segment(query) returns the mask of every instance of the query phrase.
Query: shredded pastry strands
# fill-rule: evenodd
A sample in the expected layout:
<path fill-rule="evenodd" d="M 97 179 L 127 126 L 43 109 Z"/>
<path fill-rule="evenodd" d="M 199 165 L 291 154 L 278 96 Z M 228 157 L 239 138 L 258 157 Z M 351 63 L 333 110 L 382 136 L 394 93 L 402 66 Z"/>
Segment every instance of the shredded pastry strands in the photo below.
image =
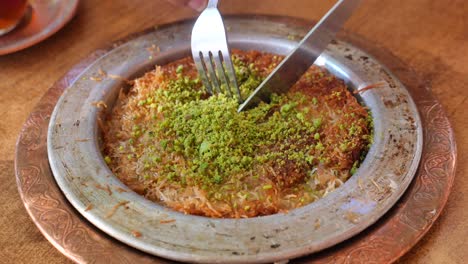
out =
<path fill-rule="evenodd" d="M 342 81 L 320 68 L 313 65 L 286 95 L 272 95 L 271 101 L 237 114 L 238 101 L 225 95 L 210 96 L 202 86 L 191 58 L 185 58 L 164 66 L 160 66 L 134 81 L 130 91 L 122 90 L 114 107 L 106 120 L 98 120 L 104 132 L 104 154 L 106 162 L 115 175 L 131 189 L 151 200 L 184 213 L 220 218 L 243 218 L 289 211 L 318 200 L 342 185 L 356 171 L 372 143 L 373 133 L 372 118 L 365 107 L 360 104 Z M 242 94 L 247 95 L 256 88 L 278 63 L 282 60 L 281 56 L 253 51 L 233 51 L 233 62 Z"/>
<path fill-rule="evenodd" d="M 128 201 L 122 201 L 120 202 L 113 207 L 106 216 L 106 218 L 109 218 L 113 216 L 117 211 L 119 207 L 125 206 L 130 202 Z"/>

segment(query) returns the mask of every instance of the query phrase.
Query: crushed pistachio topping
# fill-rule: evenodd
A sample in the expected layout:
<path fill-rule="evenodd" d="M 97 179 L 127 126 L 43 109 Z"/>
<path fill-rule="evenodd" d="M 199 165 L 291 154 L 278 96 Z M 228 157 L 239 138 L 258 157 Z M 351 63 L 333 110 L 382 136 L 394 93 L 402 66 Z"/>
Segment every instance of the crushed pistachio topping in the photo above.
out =
<path fill-rule="evenodd" d="M 153 102 L 157 102 L 157 112 L 163 117 L 160 121 L 145 128 L 138 125 L 132 127 L 132 138 L 147 137 L 154 138 L 155 146 L 145 149 L 144 157 L 150 157 L 143 170 L 151 171 L 155 167 L 161 166 L 161 160 L 158 153 L 164 151 L 181 156 L 186 162 L 179 164 L 163 165 L 167 180 L 183 182 L 195 182 L 199 185 L 217 189 L 227 180 L 234 181 L 230 177 L 246 171 L 253 171 L 255 164 L 284 162 L 284 158 L 301 167 L 313 164 L 315 159 L 312 149 L 323 150 L 319 132 L 323 118 L 307 115 L 308 109 L 298 106 L 302 99 L 301 94 L 285 95 L 273 95 L 270 103 L 262 103 L 256 108 L 239 113 L 237 112 L 238 104 L 236 98 L 231 98 L 223 94 L 211 96 L 206 99 L 202 99 L 204 88 L 200 88 L 200 81 L 183 75 L 183 65 L 176 67 L 177 79 L 169 81 L 163 89 L 159 89 L 152 95 L 137 104 L 141 107 L 151 107 Z M 263 78 L 259 77 L 252 65 L 246 65 L 234 57 L 235 70 L 242 94 L 249 94 L 259 85 Z M 272 185 L 263 185 L 264 190 L 270 189 Z M 307 136 L 312 135 L 313 140 Z"/>

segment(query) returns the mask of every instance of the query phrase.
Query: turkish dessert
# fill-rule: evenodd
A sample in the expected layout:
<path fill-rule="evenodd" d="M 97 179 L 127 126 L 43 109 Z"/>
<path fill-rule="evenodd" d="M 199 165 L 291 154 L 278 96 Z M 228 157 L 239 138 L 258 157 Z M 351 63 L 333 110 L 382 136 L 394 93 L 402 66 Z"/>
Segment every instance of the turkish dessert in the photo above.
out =
<path fill-rule="evenodd" d="M 160 66 L 134 81 L 130 91 L 122 91 L 111 113 L 107 118 L 103 128 L 105 160 L 117 177 L 133 190 L 151 200 L 184 213 L 220 218 L 242 218 L 286 212 L 318 200 L 340 186 L 355 173 L 366 154 L 372 141 L 372 119 L 366 107 L 362 106 L 342 81 L 321 68 L 313 65 L 290 90 L 287 94 L 271 96 L 270 102 L 263 102 L 254 108 L 238 113 L 238 100 L 224 95 L 209 95 L 199 79 L 192 58 L 185 58 L 164 66 Z M 281 56 L 255 51 L 233 51 L 233 61 L 243 97 L 251 93 L 281 60 Z"/>

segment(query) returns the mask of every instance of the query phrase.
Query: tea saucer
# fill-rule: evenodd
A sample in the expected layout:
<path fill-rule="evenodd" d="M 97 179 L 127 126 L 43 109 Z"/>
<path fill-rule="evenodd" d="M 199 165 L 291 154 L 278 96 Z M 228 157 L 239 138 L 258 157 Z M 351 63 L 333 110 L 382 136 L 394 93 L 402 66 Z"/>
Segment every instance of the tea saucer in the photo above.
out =
<path fill-rule="evenodd" d="M 25 16 L 18 26 L 17 28 L 3 36 L 0 36 L 0 55 L 3 55 L 15 52 L 31 46 L 45 39 L 55 33 L 71 20 L 77 9 L 79 0 L 50 1 L 36 0 L 37 1 L 32 1 Z"/>

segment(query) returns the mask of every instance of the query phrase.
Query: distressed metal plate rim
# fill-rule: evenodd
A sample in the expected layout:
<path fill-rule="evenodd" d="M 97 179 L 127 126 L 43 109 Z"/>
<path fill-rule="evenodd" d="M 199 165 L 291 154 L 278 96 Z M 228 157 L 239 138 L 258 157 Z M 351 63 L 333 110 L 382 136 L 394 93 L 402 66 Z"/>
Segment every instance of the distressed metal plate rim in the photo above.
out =
<path fill-rule="evenodd" d="M 95 185 L 126 188 L 107 168 L 99 152 L 97 120 L 99 112 L 91 103 L 102 100 L 111 106 L 122 83 L 119 79 L 106 78 L 101 82 L 92 81 L 93 77 L 99 76 L 101 70 L 128 78 L 138 76 L 156 64 L 162 64 L 188 54 L 189 23 L 182 23 L 157 30 L 130 41 L 109 52 L 87 68 L 63 95 L 57 104 L 50 122 L 48 139 L 49 161 L 58 184 L 73 206 L 91 222 L 102 230 L 125 243 L 149 253 L 176 260 L 206 262 L 266 262 L 292 258 L 312 253 L 340 242 L 358 233 L 373 223 L 395 203 L 410 183 L 418 165 L 422 149 L 422 133 L 421 122 L 414 103 L 405 88 L 388 70 L 367 54 L 346 42 L 336 42 L 318 62 L 340 77 L 345 79 L 351 88 L 356 89 L 384 80 L 386 86 L 363 93 L 360 99 L 370 108 L 374 116 L 376 131 L 375 143 L 358 172 L 342 187 L 319 201 L 287 213 L 249 219 L 212 219 L 181 214 L 155 204 L 130 191 L 123 193 L 114 192 L 111 196 L 105 191 L 97 189 Z M 299 35 L 304 34 L 304 29 L 272 21 L 247 18 L 230 18 L 226 22 L 230 30 L 230 40 L 234 47 L 248 49 L 252 48 L 284 54 L 296 44 L 289 37 L 291 33 Z M 129 201 L 128 209 L 117 210 L 112 217 L 106 217 L 111 209 L 120 201 Z M 147 53 L 153 44 L 158 45 L 162 51 L 158 54 Z M 132 231 L 139 231 L 144 235 L 138 238 L 132 237 Z M 159 224 L 168 219 L 174 219 L 173 224 Z M 309 228 L 318 220 L 321 228 Z M 357 215 L 356 220 L 347 218 L 347 214 Z M 397 139 L 399 144 L 392 145 L 391 139 Z M 92 210 L 86 210 L 90 204 L 94 205 Z M 366 187 L 361 191 L 359 182 Z M 402 171 L 394 171 L 401 165 Z"/>

